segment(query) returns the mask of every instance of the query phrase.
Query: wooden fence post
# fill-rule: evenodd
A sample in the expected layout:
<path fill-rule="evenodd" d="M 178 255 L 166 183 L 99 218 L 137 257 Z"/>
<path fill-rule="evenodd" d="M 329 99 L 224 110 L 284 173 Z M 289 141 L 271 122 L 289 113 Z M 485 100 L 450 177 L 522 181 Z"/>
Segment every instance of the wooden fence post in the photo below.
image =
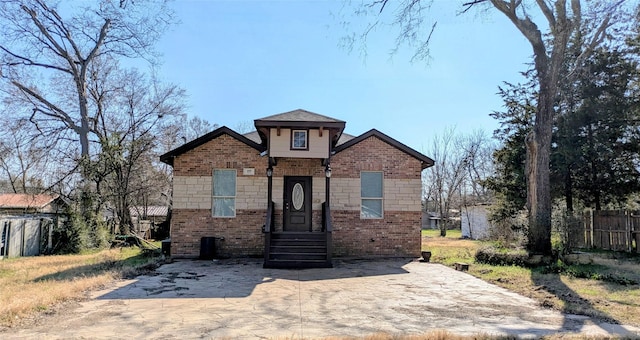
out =
<path fill-rule="evenodd" d="M 631 212 L 627 210 L 625 210 L 626 221 L 625 226 L 625 242 L 627 246 L 627 252 L 631 252 Z"/>

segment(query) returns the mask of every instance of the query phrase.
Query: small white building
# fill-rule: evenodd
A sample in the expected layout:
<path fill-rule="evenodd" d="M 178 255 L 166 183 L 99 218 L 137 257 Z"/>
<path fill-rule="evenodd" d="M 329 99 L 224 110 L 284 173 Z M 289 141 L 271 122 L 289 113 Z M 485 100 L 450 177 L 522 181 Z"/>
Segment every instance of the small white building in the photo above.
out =
<path fill-rule="evenodd" d="M 467 238 L 476 239 L 487 239 L 489 236 L 489 231 L 492 226 L 488 218 L 488 205 L 476 205 L 474 206 L 462 207 L 460 214 L 462 236 Z"/>

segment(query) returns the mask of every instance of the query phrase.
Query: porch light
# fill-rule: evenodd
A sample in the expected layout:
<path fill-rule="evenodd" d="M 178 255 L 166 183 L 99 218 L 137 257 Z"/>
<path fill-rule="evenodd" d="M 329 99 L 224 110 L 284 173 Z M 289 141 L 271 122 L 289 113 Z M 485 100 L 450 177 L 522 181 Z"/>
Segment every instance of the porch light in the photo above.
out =
<path fill-rule="evenodd" d="M 329 164 L 326 166 L 325 173 L 326 178 L 330 178 L 331 176 L 331 168 Z"/>
<path fill-rule="evenodd" d="M 266 173 L 268 177 L 272 177 L 273 173 L 273 170 L 270 166 L 268 169 L 267 167 Z"/>

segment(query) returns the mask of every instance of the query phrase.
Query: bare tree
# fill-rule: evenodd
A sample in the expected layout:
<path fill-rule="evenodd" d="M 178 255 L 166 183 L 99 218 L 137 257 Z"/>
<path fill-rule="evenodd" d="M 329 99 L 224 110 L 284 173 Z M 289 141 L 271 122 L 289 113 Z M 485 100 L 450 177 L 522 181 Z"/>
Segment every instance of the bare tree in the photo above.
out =
<path fill-rule="evenodd" d="M 90 82 L 97 80 L 91 78 L 91 69 L 94 63 L 108 56 L 142 57 L 153 62 L 154 56 L 152 46 L 171 21 L 172 14 L 163 1 L 103 1 L 91 3 L 83 2 L 82 8 L 75 12 L 68 8 L 60 12 L 55 4 L 42 0 L 10 0 L 0 2 L 0 74 L 5 85 L 17 89 L 19 96 L 14 98 L 32 109 L 29 119 L 37 128 L 68 129 L 77 136 L 80 157 L 87 159 L 90 155 L 90 140 L 98 119 L 90 106 L 88 88 Z"/>
<path fill-rule="evenodd" d="M 255 130 L 255 128 L 251 121 L 245 121 L 247 120 L 243 121 L 240 121 L 235 125 L 234 130 L 239 133 L 241 134 L 248 133 Z"/>
<path fill-rule="evenodd" d="M 454 128 L 449 128 L 441 134 L 436 134 L 433 138 L 431 147 L 428 152 L 431 157 L 435 160 L 435 165 L 427 170 L 426 174 L 425 201 L 434 201 L 440 220 L 440 228 L 441 236 L 446 236 L 447 229 L 450 225 L 449 220 L 452 205 L 457 195 L 465 177 L 464 153 L 460 152 L 456 145 L 457 141 Z"/>
<path fill-rule="evenodd" d="M 536 113 L 533 128 L 526 138 L 527 207 L 529 214 L 528 249 L 531 253 L 551 254 L 551 198 L 549 181 L 551 137 L 555 111 L 554 105 L 559 94 L 559 81 L 567 55 L 566 51 L 571 38 L 579 41 L 582 48 L 574 57 L 578 60 L 586 58 L 607 38 L 607 31 L 614 25 L 621 22 L 619 16 L 625 9 L 623 0 L 589 2 L 589 8 L 584 12 L 581 0 L 537 0 L 533 1 L 513 0 L 474 0 L 463 3 L 462 13 L 479 6 L 486 10 L 495 10 L 507 17 L 530 44 L 532 48 L 535 69 L 539 87 Z M 392 24 L 400 28 L 396 47 L 405 42 L 413 43 L 416 48 L 415 58 L 426 58 L 429 53 L 428 46 L 436 22 L 425 22 L 425 17 L 433 0 L 407 0 L 396 2 L 385 0 L 372 0 L 363 4 L 364 12 L 374 9 L 379 15 L 394 4 Z M 542 32 L 532 9 L 537 9 L 541 15 L 543 23 L 549 30 L 547 36 Z M 360 40 L 366 40 L 367 35 L 380 23 L 377 19 L 366 29 Z M 575 70 L 571 70 L 563 77 L 571 77 Z M 577 61 L 575 65 L 583 64 Z"/>
<path fill-rule="evenodd" d="M 463 186 L 463 191 L 466 196 L 473 197 L 473 200 L 479 202 L 487 202 L 490 198 L 490 194 L 489 190 L 486 186 L 485 181 L 489 176 L 493 175 L 494 170 L 493 163 L 493 156 L 496 146 L 491 137 L 482 130 L 475 130 L 469 134 L 461 136 L 458 140 L 457 146 L 464 153 L 465 180 Z"/>
<path fill-rule="evenodd" d="M 45 133 L 32 128 L 32 123 L 23 118 L 15 119 L 14 114 L 25 109 L 17 105 L 7 102 L 0 110 L 0 178 L 6 178 L 0 191 L 10 191 L 16 193 L 39 193 L 56 186 L 70 165 L 61 158 L 65 157 L 64 152 L 69 142 L 64 135 L 53 131 Z"/>
<path fill-rule="evenodd" d="M 162 172 L 154 168 L 155 161 L 163 150 L 156 145 L 156 136 L 160 134 L 164 125 L 159 123 L 176 124 L 184 113 L 184 91 L 175 85 L 165 85 L 152 78 L 150 79 L 136 70 L 121 70 L 114 60 L 95 64 L 101 68 L 92 70 L 103 81 L 91 83 L 88 89 L 90 103 L 96 110 L 97 121 L 95 131 L 101 151 L 96 161 L 92 164 L 91 178 L 94 182 L 100 203 L 108 202 L 115 210 L 123 232 L 127 232 L 133 228 L 129 208 L 133 205 L 146 205 L 152 196 L 158 196 L 167 189 L 162 185 L 166 180 L 157 180 L 157 176 Z"/>
<path fill-rule="evenodd" d="M 183 143 L 195 139 L 204 135 L 210 132 L 219 127 L 219 124 L 212 124 L 208 121 L 197 116 L 194 116 L 186 121 L 186 125 L 184 131 L 182 132 L 183 136 Z"/>

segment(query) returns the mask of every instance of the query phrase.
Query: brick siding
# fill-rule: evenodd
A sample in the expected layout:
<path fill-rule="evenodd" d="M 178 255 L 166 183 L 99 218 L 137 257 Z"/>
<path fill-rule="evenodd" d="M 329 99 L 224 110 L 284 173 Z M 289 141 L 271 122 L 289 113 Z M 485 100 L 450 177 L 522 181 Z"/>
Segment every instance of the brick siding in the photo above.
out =
<path fill-rule="evenodd" d="M 201 237 L 223 237 L 224 241 L 216 241 L 218 256 L 262 256 L 264 240 L 260 227 L 264 224 L 266 215 L 267 181 L 265 172 L 268 162 L 267 158 L 259 156 L 258 151 L 228 135 L 222 135 L 174 158 L 174 206 L 171 224 L 172 254 L 177 257 L 198 257 Z M 375 137 L 371 137 L 331 157 L 332 171 L 331 186 L 334 256 L 374 257 L 379 256 L 419 256 L 421 215 L 420 208 L 421 166 L 418 160 Z M 276 205 L 276 230 L 282 230 L 282 201 L 284 176 L 311 176 L 313 184 L 312 203 L 312 226 L 315 231 L 320 230 L 321 204 L 325 199 L 325 184 L 324 167 L 319 159 L 279 158 L 273 169 L 273 198 Z M 211 180 L 213 169 L 237 169 L 236 218 L 219 218 L 211 216 Z M 360 171 L 382 171 L 384 175 L 384 202 L 385 210 L 383 219 L 360 219 Z M 255 175 L 246 177 L 243 173 L 243 168 L 255 168 Z"/>
<path fill-rule="evenodd" d="M 372 136 L 332 156 L 332 184 L 331 188 L 334 256 L 374 257 L 379 256 L 403 256 L 416 257 L 420 255 L 421 245 L 420 229 L 421 223 L 421 165 L 419 161 L 376 137 Z M 361 171 L 382 171 L 384 180 L 383 185 L 384 190 L 383 203 L 385 209 L 383 219 L 360 219 L 360 175 Z"/>
<path fill-rule="evenodd" d="M 261 228 L 265 221 L 266 210 L 236 210 L 236 218 L 217 218 L 211 217 L 211 209 L 174 209 L 172 213 L 171 228 L 171 256 L 192 258 L 199 257 L 201 237 L 223 237 L 224 240 L 216 241 L 216 252 L 218 256 L 224 257 L 247 256 L 259 256 L 263 254 L 264 241 Z"/>

